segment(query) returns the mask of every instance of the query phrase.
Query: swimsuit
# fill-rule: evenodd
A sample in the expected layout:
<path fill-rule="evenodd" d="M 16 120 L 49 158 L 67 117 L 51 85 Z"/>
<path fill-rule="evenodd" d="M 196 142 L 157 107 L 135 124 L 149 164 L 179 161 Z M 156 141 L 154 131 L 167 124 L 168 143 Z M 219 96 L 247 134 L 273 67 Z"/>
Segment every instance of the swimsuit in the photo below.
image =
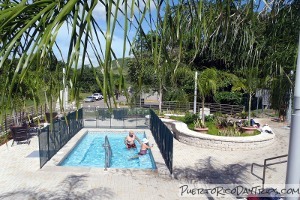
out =
<path fill-rule="evenodd" d="M 131 144 L 127 143 L 127 147 L 128 149 L 132 148 L 136 148 L 136 147 L 135 143 Z"/>
<path fill-rule="evenodd" d="M 141 155 L 145 155 L 147 152 L 147 150 L 139 150 L 141 151 L 137 154 Z"/>

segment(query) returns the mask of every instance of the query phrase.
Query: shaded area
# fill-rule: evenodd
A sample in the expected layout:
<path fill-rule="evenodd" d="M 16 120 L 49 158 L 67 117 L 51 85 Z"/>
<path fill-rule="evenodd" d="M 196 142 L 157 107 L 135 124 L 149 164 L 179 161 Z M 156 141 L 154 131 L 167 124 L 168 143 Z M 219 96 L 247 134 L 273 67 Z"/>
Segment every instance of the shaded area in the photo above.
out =
<path fill-rule="evenodd" d="M 110 188 L 103 187 L 95 188 L 87 190 L 85 186 L 87 183 L 86 178 L 88 177 L 85 175 L 71 175 L 73 176 L 68 176 L 65 180 L 58 184 L 54 191 L 50 191 L 40 190 L 36 188 L 26 188 L 18 189 L 12 192 L 6 193 L 0 195 L 0 199 L 6 200 L 11 199 L 41 199 L 54 200 L 58 199 L 71 200 L 76 199 L 85 200 L 96 199 L 94 200 L 101 199 L 112 199 L 115 195 Z"/>
<path fill-rule="evenodd" d="M 32 152 L 28 155 L 25 157 L 29 158 L 33 157 L 34 158 L 39 158 L 39 152 L 40 151 L 36 150 Z"/>
<path fill-rule="evenodd" d="M 247 168 L 251 166 L 251 164 L 240 164 L 240 163 L 225 165 L 217 161 L 211 157 L 205 159 L 201 159 L 196 163 L 194 167 L 179 168 L 175 168 L 173 172 L 174 178 L 177 179 L 186 181 L 188 183 L 194 183 L 199 182 L 207 184 L 245 184 L 248 177 L 244 174 L 249 170 Z"/>

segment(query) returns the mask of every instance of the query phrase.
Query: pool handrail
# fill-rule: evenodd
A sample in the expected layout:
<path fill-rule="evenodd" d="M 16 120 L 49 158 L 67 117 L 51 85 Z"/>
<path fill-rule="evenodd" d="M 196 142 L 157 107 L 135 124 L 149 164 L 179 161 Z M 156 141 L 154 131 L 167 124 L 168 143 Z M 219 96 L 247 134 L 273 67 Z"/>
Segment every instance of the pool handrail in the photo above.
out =
<path fill-rule="evenodd" d="M 105 137 L 105 142 L 103 146 L 105 150 L 105 171 L 110 167 L 111 163 L 112 152 L 111 148 L 107 135 Z"/>

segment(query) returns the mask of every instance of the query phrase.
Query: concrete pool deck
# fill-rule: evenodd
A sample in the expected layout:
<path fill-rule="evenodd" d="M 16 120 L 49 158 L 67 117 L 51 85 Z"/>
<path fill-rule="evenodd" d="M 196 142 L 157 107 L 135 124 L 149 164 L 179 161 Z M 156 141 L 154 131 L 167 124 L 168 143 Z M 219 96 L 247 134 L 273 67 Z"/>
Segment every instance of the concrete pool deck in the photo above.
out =
<path fill-rule="evenodd" d="M 149 174 L 132 173 L 127 170 L 104 171 L 75 169 L 70 171 L 60 170 L 59 168 L 51 169 L 51 166 L 39 169 L 38 140 L 35 135 L 31 140 L 30 145 L 22 144 L 11 146 L 12 140 L 5 145 L 0 146 L 0 174 L 1 178 L 0 185 L 0 199 L 113 199 L 183 199 L 178 196 L 180 184 L 197 183 L 203 185 L 220 183 L 225 184 L 261 185 L 261 180 L 251 174 L 251 163 L 263 164 L 264 159 L 288 153 L 289 130 L 283 123 L 279 123 L 266 118 L 267 119 L 260 119 L 261 124 L 268 123 L 276 134 L 275 140 L 272 145 L 258 149 L 246 151 L 225 151 L 201 148 L 187 145 L 174 140 L 173 165 L 173 178 L 171 178 Z M 284 184 L 286 172 L 286 163 L 281 164 L 268 167 L 266 175 L 266 184 Z M 254 169 L 257 175 L 262 175 L 262 168 L 258 167 Z M 222 199 L 237 199 L 228 194 Z M 165 162 L 156 160 L 157 164 L 163 166 Z M 205 199 L 210 195 L 201 195 Z"/>

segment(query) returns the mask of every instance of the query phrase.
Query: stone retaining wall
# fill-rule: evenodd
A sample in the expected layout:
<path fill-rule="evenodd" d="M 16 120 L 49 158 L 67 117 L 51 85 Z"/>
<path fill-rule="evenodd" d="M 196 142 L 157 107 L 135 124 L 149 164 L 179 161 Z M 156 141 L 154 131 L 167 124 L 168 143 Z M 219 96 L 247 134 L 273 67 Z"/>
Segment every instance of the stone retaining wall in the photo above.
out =
<path fill-rule="evenodd" d="M 217 136 L 196 132 L 189 129 L 185 123 L 172 120 L 162 119 L 163 122 L 172 130 L 174 135 L 176 139 L 183 143 L 198 147 L 216 149 L 226 151 L 245 150 L 249 150 L 264 147 L 271 145 L 274 140 L 275 134 L 262 133 L 258 135 L 253 136 L 241 137 L 233 137 Z"/>

